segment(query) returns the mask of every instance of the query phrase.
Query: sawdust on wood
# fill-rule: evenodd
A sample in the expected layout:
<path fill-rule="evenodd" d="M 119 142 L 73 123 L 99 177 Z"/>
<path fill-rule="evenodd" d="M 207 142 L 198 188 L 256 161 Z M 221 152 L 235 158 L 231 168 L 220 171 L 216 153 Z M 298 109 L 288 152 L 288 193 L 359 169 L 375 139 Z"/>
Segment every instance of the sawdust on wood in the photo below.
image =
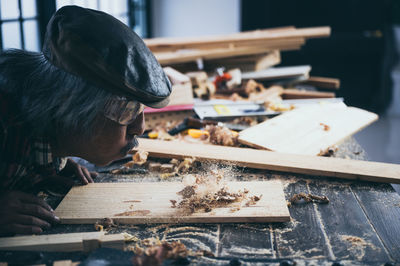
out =
<path fill-rule="evenodd" d="M 145 216 L 147 215 L 152 211 L 148 210 L 137 210 L 133 211 L 129 211 L 116 214 L 113 216 Z"/>
<path fill-rule="evenodd" d="M 184 214 L 188 215 L 198 211 L 211 212 L 214 208 L 230 206 L 233 203 L 239 203 L 247 199 L 245 206 L 255 205 L 260 200 L 262 195 L 258 196 L 248 196 L 249 191 L 245 188 L 241 190 L 234 192 L 229 191 L 224 182 L 224 178 L 221 172 L 217 171 L 210 171 L 211 175 L 207 176 L 197 175 L 187 175 L 183 180 L 185 187 L 180 191 L 176 193 L 183 198 L 178 202 L 171 200 L 172 208 L 177 208 L 182 210 Z M 232 206 L 231 212 L 233 212 L 240 209 L 240 205 Z"/>

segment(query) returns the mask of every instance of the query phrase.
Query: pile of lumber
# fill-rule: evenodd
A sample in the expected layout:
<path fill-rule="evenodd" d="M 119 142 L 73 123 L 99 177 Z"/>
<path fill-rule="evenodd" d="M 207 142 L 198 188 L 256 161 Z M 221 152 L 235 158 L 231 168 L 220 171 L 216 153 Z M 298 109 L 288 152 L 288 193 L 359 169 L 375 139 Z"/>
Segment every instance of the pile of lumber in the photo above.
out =
<path fill-rule="evenodd" d="M 244 32 L 226 35 L 211 36 L 193 37 L 169 38 L 160 38 L 146 39 L 145 43 L 154 54 L 161 65 L 172 65 L 181 63 L 194 62 L 200 60 L 215 60 L 223 58 L 228 58 L 259 55 L 258 59 L 262 59 L 272 52 L 274 60 L 280 60 L 279 51 L 298 50 L 304 45 L 307 39 L 314 38 L 329 37 L 331 31 L 330 27 L 323 27 L 297 28 L 290 26 L 284 27 Z"/>

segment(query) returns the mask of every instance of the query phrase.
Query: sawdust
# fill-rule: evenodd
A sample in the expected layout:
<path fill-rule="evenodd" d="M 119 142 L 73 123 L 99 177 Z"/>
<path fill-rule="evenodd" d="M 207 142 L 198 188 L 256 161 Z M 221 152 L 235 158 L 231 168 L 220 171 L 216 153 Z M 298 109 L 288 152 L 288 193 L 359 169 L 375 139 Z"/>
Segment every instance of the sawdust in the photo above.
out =
<path fill-rule="evenodd" d="M 118 226 L 114 223 L 113 219 L 109 218 L 103 218 L 103 219 L 96 221 L 96 223 L 94 225 L 95 230 L 98 231 L 103 231 L 105 228 L 107 232 L 108 231 L 112 228 Z"/>
<path fill-rule="evenodd" d="M 363 259 L 366 253 L 366 248 L 370 248 L 377 251 L 377 247 L 371 243 L 368 242 L 364 239 L 356 236 L 348 235 L 340 235 L 341 240 L 348 242 L 350 245 L 350 247 L 348 247 L 348 251 L 350 251 L 359 261 Z"/>
<path fill-rule="evenodd" d="M 308 203 L 310 202 L 319 203 L 329 203 L 329 200 L 327 196 L 322 196 L 314 195 L 309 193 L 307 194 L 302 192 L 302 193 L 295 194 L 290 198 L 289 203 L 290 204 L 289 207 L 293 204 L 295 204 L 300 202 L 303 200 Z"/>
<path fill-rule="evenodd" d="M 129 211 L 116 214 L 113 216 L 145 216 L 152 212 L 149 210 L 136 210 L 134 211 Z"/>
<path fill-rule="evenodd" d="M 125 242 L 139 242 L 140 240 L 139 238 L 133 235 L 126 232 L 122 232 L 124 239 Z"/>
<path fill-rule="evenodd" d="M 182 197 L 180 202 L 171 201 L 172 205 L 171 207 L 181 209 L 183 215 L 187 215 L 200 211 L 211 212 L 214 208 L 230 206 L 233 203 L 239 203 L 246 199 L 248 199 L 245 206 L 255 205 L 260 199 L 262 195 L 258 196 L 248 196 L 249 191 L 245 188 L 236 192 L 231 192 L 226 186 L 223 175 L 220 171 L 212 170 L 209 175 L 205 176 L 201 175 L 188 175 L 182 180 L 185 186 L 183 190 L 176 193 Z M 236 204 L 233 208 L 239 208 Z"/>
<path fill-rule="evenodd" d="M 218 145 L 229 146 L 239 146 L 239 142 L 238 141 L 239 134 L 236 132 L 231 130 L 226 127 L 222 126 L 211 125 L 207 125 L 205 129 L 208 133 L 209 131 L 209 136 L 205 135 L 204 134 L 205 138 L 204 140 L 208 140 L 210 143 Z"/>
<path fill-rule="evenodd" d="M 148 238 L 139 241 L 139 243 L 134 246 L 128 246 L 127 250 L 133 251 L 135 255 L 132 260 L 133 265 L 162 265 L 164 260 L 177 260 L 186 258 L 189 256 L 201 256 L 214 257 L 214 255 L 211 251 L 207 250 L 201 250 L 201 249 L 194 251 L 187 248 L 184 244 L 179 241 L 161 241 L 157 238 Z"/>

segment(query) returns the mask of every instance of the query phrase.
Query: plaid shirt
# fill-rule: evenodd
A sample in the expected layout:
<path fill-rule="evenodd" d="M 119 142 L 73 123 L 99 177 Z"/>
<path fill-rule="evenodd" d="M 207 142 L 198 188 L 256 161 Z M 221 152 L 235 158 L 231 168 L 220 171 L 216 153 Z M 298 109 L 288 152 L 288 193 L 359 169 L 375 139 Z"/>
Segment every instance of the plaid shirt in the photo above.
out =
<path fill-rule="evenodd" d="M 57 158 L 52 156 L 50 146 L 45 138 L 35 138 L 29 134 L 31 131 L 28 125 L 21 123 L 22 119 L 19 119 L 19 114 L 16 103 L 12 96 L 4 93 L 0 91 L 0 191 L 19 190 L 25 191 L 31 189 L 45 178 L 56 174 L 65 166 L 66 158 Z"/>

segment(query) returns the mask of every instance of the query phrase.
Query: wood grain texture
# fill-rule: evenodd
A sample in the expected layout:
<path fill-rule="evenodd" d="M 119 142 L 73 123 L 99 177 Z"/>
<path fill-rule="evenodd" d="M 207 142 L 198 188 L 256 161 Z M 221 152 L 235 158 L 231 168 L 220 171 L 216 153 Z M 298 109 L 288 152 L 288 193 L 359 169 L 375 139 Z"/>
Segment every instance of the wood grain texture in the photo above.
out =
<path fill-rule="evenodd" d="M 378 119 L 376 114 L 360 109 L 353 107 L 347 107 L 342 105 L 330 104 L 310 106 L 296 109 L 273 118 L 240 132 L 239 137 L 239 142 L 254 147 L 284 153 L 307 155 L 318 155 L 332 146 L 340 142 Z"/>
<path fill-rule="evenodd" d="M 246 167 L 311 175 L 332 177 L 359 180 L 379 182 L 400 183 L 400 165 L 396 164 L 392 164 L 325 157 L 288 154 L 245 148 L 228 147 L 215 145 L 194 144 L 178 141 L 167 141 L 144 139 L 139 139 L 139 147 L 134 149 L 148 151 L 150 156 L 162 158 L 180 158 L 193 157 L 203 161 L 217 161 Z"/>
<path fill-rule="evenodd" d="M 79 224 L 94 223 L 98 220 L 106 217 L 113 218 L 116 222 L 128 224 L 167 223 L 216 223 L 239 222 L 283 222 L 290 219 L 281 183 L 277 181 L 261 181 L 259 182 L 228 182 L 227 187 L 234 192 L 246 188 L 250 191 L 249 195 L 263 195 L 260 201 L 249 207 L 242 206 L 240 210 L 232 212 L 231 208 L 236 204 L 221 208 L 215 208 L 210 212 L 198 212 L 185 216 L 180 209 L 172 208 L 170 200 L 180 200 L 180 196 L 176 194 L 185 186 L 180 182 L 144 183 L 96 183 L 72 188 L 54 212 L 64 224 Z M 135 200 L 140 202 L 131 202 Z"/>

